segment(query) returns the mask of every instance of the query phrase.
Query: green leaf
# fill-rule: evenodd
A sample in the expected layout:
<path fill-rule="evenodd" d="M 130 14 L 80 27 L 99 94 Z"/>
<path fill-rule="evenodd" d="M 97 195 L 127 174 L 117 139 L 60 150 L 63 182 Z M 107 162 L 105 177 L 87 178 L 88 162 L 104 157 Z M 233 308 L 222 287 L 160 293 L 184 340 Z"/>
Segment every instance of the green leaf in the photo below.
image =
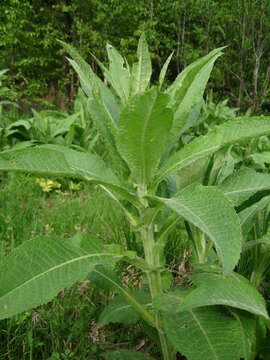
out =
<path fill-rule="evenodd" d="M 235 319 L 237 320 L 241 334 L 242 342 L 242 351 L 241 358 L 247 359 L 248 360 L 250 359 L 253 352 L 253 347 L 256 340 L 256 320 L 255 316 L 246 312 L 234 310 L 234 311 L 230 310 L 230 312 Z"/>
<path fill-rule="evenodd" d="M 133 65 L 132 74 L 132 95 L 145 91 L 149 84 L 152 72 L 152 68 L 150 55 L 148 50 L 148 46 L 145 38 L 145 34 L 143 32 L 139 40 L 138 47 L 137 51 L 138 63 L 137 63 Z"/>
<path fill-rule="evenodd" d="M 263 165 L 270 163 L 270 153 L 269 151 L 265 151 L 261 153 L 255 153 L 250 155 L 249 158 L 253 160 L 254 163 L 262 167 L 262 168 L 266 167 Z"/>
<path fill-rule="evenodd" d="M 179 313 L 165 313 L 163 319 L 164 328 L 169 340 L 177 351 L 186 356 L 188 360 L 239 360 L 241 355 L 242 342 L 238 324 L 236 320 L 227 314 L 221 309 L 216 307 L 196 309 Z"/>
<path fill-rule="evenodd" d="M 77 50 L 70 45 L 60 40 L 58 40 L 58 41 L 68 54 L 71 56 L 73 60 L 69 59 L 68 59 L 71 64 L 74 68 L 75 70 L 78 74 L 83 91 L 85 92 L 88 97 L 93 98 L 94 94 L 98 94 L 99 88 L 97 82 L 97 78 L 90 66 L 80 55 Z"/>
<path fill-rule="evenodd" d="M 103 354 L 106 360 L 154 360 L 153 358 L 145 354 L 146 353 L 132 351 L 126 350 L 117 350 L 113 351 L 110 351 Z"/>
<path fill-rule="evenodd" d="M 181 170 L 194 163 L 199 159 L 203 159 L 213 154 L 220 149 L 225 146 L 236 142 L 245 140 L 249 138 L 253 138 L 264 135 L 270 134 L 270 117 L 256 117 L 252 118 L 248 117 L 243 117 L 232 120 L 216 127 L 203 136 L 200 136 L 189 143 L 169 158 L 160 169 L 154 182 L 154 186 L 157 186 L 160 181 L 161 181 L 169 175 L 177 171 Z"/>
<path fill-rule="evenodd" d="M 265 301 L 261 294 L 250 284 L 248 280 L 238 274 L 234 273 L 226 277 L 218 274 L 208 273 L 201 273 L 192 276 L 191 278 L 194 284 L 198 287 L 185 297 L 185 299 L 179 307 L 179 311 L 185 311 L 200 307 L 214 305 L 224 305 L 229 306 L 250 312 L 250 313 L 268 318 Z"/>
<path fill-rule="evenodd" d="M 52 299 L 63 289 L 72 285 L 78 281 L 83 281 L 91 270 L 98 264 L 108 263 L 112 264 L 123 257 L 106 251 L 105 251 L 98 241 L 92 238 L 82 238 L 77 236 L 71 239 L 61 240 L 54 238 L 41 237 L 36 239 L 24 242 L 21 246 L 12 251 L 10 255 L 2 259 L 0 263 L 0 319 L 9 317 L 42 304 L 46 303 Z"/>
<path fill-rule="evenodd" d="M 257 173 L 257 172 L 250 168 L 247 168 L 234 173 L 230 176 L 220 185 L 218 185 L 218 189 L 222 191 L 226 196 L 228 196 L 235 206 L 239 206 L 242 203 L 248 199 L 257 192 L 265 190 L 270 189 L 270 174 Z"/>
<path fill-rule="evenodd" d="M 77 73 L 83 90 L 89 98 L 88 108 L 97 125 L 102 131 L 105 138 L 108 137 L 109 141 L 113 144 L 112 136 L 110 133 L 111 126 L 115 124 L 119 116 L 119 106 L 114 96 L 110 90 L 93 71 L 91 67 L 72 46 L 61 41 L 59 41 L 63 47 L 70 55 L 73 59 L 68 59 L 70 63 Z"/>
<path fill-rule="evenodd" d="M 79 113 L 76 113 L 71 115 L 66 117 L 66 118 L 56 122 L 53 124 L 51 124 L 51 135 L 52 137 L 56 137 L 63 134 L 67 133 L 70 129 L 70 128 L 75 122 L 79 117 Z"/>
<path fill-rule="evenodd" d="M 142 94 L 137 95 L 129 101 L 128 105 L 122 110 L 118 123 L 117 145 L 120 153 L 130 167 L 133 177 L 138 184 L 145 185 L 149 183 L 154 173 L 158 166 L 161 155 L 165 149 L 168 142 L 168 135 L 172 121 L 172 111 L 166 107 L 168 102 L 168 96 L 164 94 L 159 93 L 156 87 L 152 89 Z"/>
<path fill-rule="evenodd" d="M 112 301 L 107 305 L 101 314 L 98 320 L 98 326 L 102 326 L 106 325 L 110 323 L 122 323 L 127 325 L 136 323 L 140 318 L 139 314 L 135 311 L 131 304 L 127 302 L 125 298 L 120 295 L 116 295 Z M 138 291 L 132 291 L 132 296 L 141 304 L 146 307 L 151 307 L 152 303 L 151 302 L 151 297 L 149 293 L 145 291 Z"/>
<path fill-rule="evenodd" d="M 229 200 L 218 190 L 213 187 L 207 187 L 197 184 L 193 184 L 181 191 L 174 197 L 169 199 L 159 198 L 154 198 L 156 199 L 185 219 L 193 224 L 206 234 L 214 244 L 218 255 L 223 265 L 224 273 L 228 274 L 233 270 L 239 259 L 242 245 L 241 230 L 238 218 Z"/>
<path fill-rule="evenodd" d="M 91 280 L 100 284 L 105 284 L 106 288 L 114 291 L 120 294 L 126 301 L 126 303 L 130 304 L 133 308 L 143 320 L 153 327 L 155 327 L 155 322 L 154 318 L 151 313 L 147 311 L 145 307 L 136 299 L 128 289 L 123 286 L 118 278 L 111 268 L 102 266 L 97 266 L 94 270 L 90 276 Z"/>
<path fill-rule="evenodd" d="M 270 196 L 266 196 L 261 199 L 261 200 L 247 208 L 238 213 L 242 229 L 242 232 L 244 236 L 246 236 L 252 228 L 254 224 L 254 221 L 259 212 L 269 206 L 270 202 Z"/>
<path fill-rule="evenodd" d="M 243 244 L 243 252 L 251 249 L 257 246 L 262 245 L 266 245 L 269 249 L 270 245 L 270 234 L 267 234 L 261 238 L 252 241 L 248 241 Z"/>
<path fill-rule="evenodd" d="M 173 55 L 173 52 L 172 52 L 167 59 L 162 68 L 160 72 L 159 79 L 159 89 L 161 90 L 163 84 L 167 71 L 169 64 Z"/>
<path fill-rule="evenodd" d="M 0 152 L 0 170 L 5 171 L 11 171 L 24 172 L 34 174 L 41 174 L 51 176 L 63 176 L 82 179 L 100 184 L 106 187 L 135 204 L 139 202 L 136 195 L 131 193 L 120 185 L 120 182 L 110 169 L 106 165 L 103 160 L 92 154 L 73 150 L 66 147 L 54 145 L 44 145 L 36 147 Z"/>
<path fill-rule="evenodd" d="M 196 105 L 202 101 L 205 88 L 214 64 L 217 58 L 222 55 L 221 50 L 224 48 L 219 48 L 214 50 L 207 55 L 193 63 L 183 70 L 178 76 L 172 85 L 167 90 L 167 92 L 170 96 L 170 101 L 169 106 L 174 110 L 174 120 L 171 132 L 173 139 L 179 135 L 180 131 L 187 121 L 189 117 L 190 112 Z"/>
<path fill-rule="evenodd" d="M 128 70 L 124 66 L 124 59 L 116 49 L 112 45 L 107 44 L 106 48 L 109 59 L 109 70 L 105 69 L 105 73 L 104 74 L 120 98 L 124 105 L 128 101 L 130 89 L 130 79 Z"/>

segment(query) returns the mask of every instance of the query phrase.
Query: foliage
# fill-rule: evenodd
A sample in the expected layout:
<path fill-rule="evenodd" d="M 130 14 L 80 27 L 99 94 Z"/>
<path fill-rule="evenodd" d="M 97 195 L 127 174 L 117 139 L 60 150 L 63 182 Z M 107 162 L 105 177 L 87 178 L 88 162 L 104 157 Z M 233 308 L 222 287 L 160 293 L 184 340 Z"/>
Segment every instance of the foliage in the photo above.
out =
<path fill-rule="evenodd" d="M 269 55 L 269 8 L 267 0 L 226 0 L 221 2 L 217 0 L 186 0 L 181 2 L 173 0 L 148 1 L 140 0 L 135 2 L 110 0 L 103 3 L 97 0 L 51 1 L 10 0 L 2 0 L 0 6 L 0 45 L 2 53 L 0 68 L 10 68 L 12 88 L 19 89 L 19 95 L 23 100 L 24 108 L 28 110 L 30 102 L 36 101 L 39 95 L 55 104 L 60 104 L 62 109 L 69 110 L 66 98 L 73 99 L 77 83 L 74 72 L 70 70 L 62 60 L 64 55 L 55 39 L 61 39 L 76 47 L 92 66 L 96 66 L 89 52 L 94 53 L 101 61 L 105 61 L 105 38 L 111 44 L 118 47 L 130 62 L 134 62 L 135 58 L 134 52 L 139 35 L 142 30 L 146 32 L 149 40 L 151 57 L 153 64 L 153 79 L 157 81 L 163 63 L 167 55 L 173 52 L 168 78 L 172 80 L 190 63 L 199 57 L 208 53 L 210 49 L 224 44 L 228 46 L 222 62 L 214 71 L 209 87 L 213 88 L 217 99 L 231 98 L 229 102 L 244 112 L 249 108 L 256 113 L 269 110 L 269 82 L 270 78 Z"/>
<path fill-rule="evenodd" d="M 215 127 L 205 135 L 201 135 L 183 146 L 177 142 L 181 136 L 194 125 L 191 118 L 202 102 L 203 93 L 215 61 L 222 53 L 222 48 L 214 50 L 185 69 L 164 92 L 157 86 L 150 86 L 151 72 L 150 56 L 144 34 L 139 39 L 136 62 L 131 66 L 112 45 L 107 46 L 109 61 L 108 67 L 96 60 L 110 86 L 106 86 L 71 45 L 61 43 L 72 58 L 68 60 L 78 73 L 82 89 L 88 97 L 89 111 L 93 120 L 106 141 L 106 145 L 115 160 L 110 167 L 99 156 L 53 144 L 7 150 L 0 153 L 0 169 L 4 171 L 26 172 L 33 174 L 81 179 L 99 185 L 123 212 L 143 248 L 143 254 L 114 244 L 102 245 L 95 235 L 85 234 L 62 240 L 58 238 L 38 237 L 24 243 L 2 259 L 0 266 L 0 318 L 3 319 L 49 301 L 62 289 L 88 277 L 102 286 L 115 292 L 139 317 L 150 328 L 165 360 L 174 359 L 177 351 L 191 360 L 200 359 L 203 352 L 207 359 L 252 359 L 257 350 L 256 335 L 258 322 L 266 327 L 269 321 L 265 301 L 252 282 L 235 272 L 242 250 L 243 242 L 253 226 L 246 226 L 247 219 L 251 223 L 261 201 L 268 201 L 266 196 L 258 200 L 255 195 L 263 188 L 268 186 L 267 180 L 254 173 L 252 190 L 245 177 L 233 172 L 226 186 L 206 185 L 195 183 L 188 178 L 184 187 L 170 191 L 169 180 L 174 183 L 174 175 L 181 170 L 182 175 L 198 161 L 208 160 L 225 147 L 256 137 L 270 134 L 270 121 L 268 117 L 247 117 L 237 118 Z M 179 221 L 184 221 L 196 258 L 194 274 L 190 278 L 192 285 L 187 287 L 170 288 L 172 280 L 165 265 L 164 250 L 169 234 Z M 140 295 L 122 284 L 116 273 L 116 263 L 127 262 L 143 271 L 151 303 L 146 301 L 141 289 Z M 115 302 L 101 314 L 100 322 L 107 318 L 115 321 L 114 313 L 120 302 Z M 195 333 L 200 351 L 195 351 L 189 340 L 191 333 Z M 187 327 L 189 331 L 175 331 L 180 327 Z M 178 322 L 174 329 L 171 320 L 176 318 Z"/>

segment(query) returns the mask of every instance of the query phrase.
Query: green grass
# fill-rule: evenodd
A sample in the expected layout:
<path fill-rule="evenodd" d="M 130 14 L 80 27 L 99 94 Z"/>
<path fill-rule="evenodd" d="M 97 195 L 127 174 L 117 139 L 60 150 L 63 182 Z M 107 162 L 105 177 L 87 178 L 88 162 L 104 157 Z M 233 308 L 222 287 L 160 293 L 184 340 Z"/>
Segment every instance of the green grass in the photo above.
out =
<path fill-rule="evenodd" d="M 112 294 L 95 290 L 95 284 L 88 283 L 78 284 L 60 293 L 56 299 L 50 303 L 28 312 L 0 322 L 0 360 L 31 360 L 102 359 L 102 351 L 113 349 L 118 347 L 134 349 L 140 343 L 144 342 L 143 350 L 151 353 L 158 359 L 157 350 L 150 338 L 146 337 L 140 324 L 130 327 L 126 327 L 116 324 L 97 330 L 96 323 L 99 315 L 104 306 L 110 299 Z M 70 190 L 68 181 L 62 182 L 60 192 L 53 191 L 48 194 L 44 192 L 38 182 L 38 178 L 17 174 L 10 174 L 0 178 L 0 246 L 1 256 L 5 255 L 21 243 L 41 234 L 48 235 L 55 235 L 68 237 L 80 232 L 96 235 L 104 243 L 120 243 L 127 249 L 141 251 L 141 245 L 132 232 L 122 213 L 102 191 L 92 185 L 82 184 L 79 191 Z M 167 258 L 173 268 L 181 259 L 185 250 L 176 237 L 172 236 L 171 245 L 166 248 Z M 135 270 L 123 264 L 119 269 L 124 282 L 138 285 L 140 275 Z"/>
<path fill-rule="evenodd" d="M 109 301 L 111 294 L 104 292 L 97 291 L 94 284 L 86 283 L 76 285 L 70 289 L 64 291 L 52 302 L 39 308 L 0 322 L 0 360 L 31 360 L 48 359 L 52 360 L 81 359 L 102 359 L 101 355 L 104 350 L 116 349 L 119 343 L 124 348 L 134 348 L 140 341 L 145 340 L 145 347 L 152 347 L 151 340 L 145 338 L 140 326 L 126 327 L 115 325 L 97 330 L 96 325 L 97 318 L 105 304 Z M 81 184 L 81 191 L 70 191 L 67 181 L 61 184 L 61 192 L 44 193 L 38 182 L 37 178 L 23 175 L 11 174 L 0 179 L 0 244 L 1 256 L 5 255 L 21 243 L 41 234 L 48 235 L 71 236 L 77 232 L 81 232 L 95 235 L 104 243 L 120 243 L 126 248 L 140 250 L 141 245 L 137 242 L 121 212 L 103 192 L 93 186 Z M 134 283 L 134 270 L 123 267 L 120 270 L 126 283 L 128 276 Z"/>

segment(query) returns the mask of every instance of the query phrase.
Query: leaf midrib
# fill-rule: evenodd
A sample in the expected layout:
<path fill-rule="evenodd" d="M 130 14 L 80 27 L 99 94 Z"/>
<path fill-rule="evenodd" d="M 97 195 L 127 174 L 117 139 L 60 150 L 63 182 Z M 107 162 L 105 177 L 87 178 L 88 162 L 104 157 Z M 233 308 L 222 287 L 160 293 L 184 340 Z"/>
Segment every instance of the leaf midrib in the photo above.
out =
<path fill-rule="evenodd" d="M 146 184 L 146 161 L 145 144 L 146 130 L 149 124 L 149 120 L 150 122 L 152 112 L 157 99 L 156 92 L 155 94 L 155 98 L 149 109 L 147 113 L 147 121 L 145 121 L 143 128 L 141 140 L 140 144 L 142 145 L 140 147 L 141 151 L 141 159 L 142 161 L 141 174 L 140 178 L 141 176 L 140 182 L 142 186 L 145 186 Z"/>
<path fill-rule="evenodd" d="M 64 267 L 76 262 L 84 260 L 88 258 L 94 257 L 107 256 L 117 257 L 121 258 L 123 256 L 121 255 L 117 255 L 114 253 L 96 253 L 92 254 L 88 254 L 78 257 L 75 258 L 54 266 L 41 273 L 36 275 L 30 279 L 24 282 L 7 293 L 0 297 L 1 302 L 5 297 L 9 296 L 16 291 L 18 291 L 25 286 L 30 283 L 35 281 L 40 278 L 62 267 Z"/>
<path fill-rule="evenodd" d="M 190 165 L 197 160 L 198 160 L 198 157 L 208 152 L 210 152 L 218 150 L 220 147 L 220 145 L 210 147 L 199 152 L 194 153 L 189 156 L 188 156 L 176 163 L 174 163 L 169 167 L 165 168 L 165 171 L 162 172 L 162 167 L 160 173 L 157 177 L 155 183 L 159 183 L 160 181 L 166 177 L 166 175 L 177 168 L 178 168 L 179 171 L 181 169 L 180 165 L 184 162 L 190 160 L 188 159 L 193 159 L 185 165 L 183 167 L 189 166 Z M 171 162 L 173 159 L 174 158 L 171 158 Z"/>
<path fill-rule="evenodd" d="M 198 326 L 200 330 L 205 338 L 208 344 L 210 349 L 212 350 L 212 354 L 213 354 L 216 360 L 219 360 L 218 356 L 207 334 L 201 325 L 199 320 L 193 312 L 191 309 L 189 312 Z"/>
<path fill-rule="evenodd" d="M 181 206 L 189 213 L 198 221 L 198 223 L 202 224 L 205 230 L 206 231 L 202 231 L 207 234 L 213 243 L 214 243 L 217 250 L 221 259 L 223 264 L 224 264 L 224 259 L 222 255 L 222 252 L 220 248 L 215 240 L 215 238 L 212 234 L 212 233 L 207 226 L 198 215 L 195 214 L 192 210 L 181 203 L 180 206 L 181 208 Z M 179 206 L 179 203 L 175 204 Z M 194 226 L 198 227 L 197 225 Z M 189 221 L 188 219 L 187 221 Z"/>

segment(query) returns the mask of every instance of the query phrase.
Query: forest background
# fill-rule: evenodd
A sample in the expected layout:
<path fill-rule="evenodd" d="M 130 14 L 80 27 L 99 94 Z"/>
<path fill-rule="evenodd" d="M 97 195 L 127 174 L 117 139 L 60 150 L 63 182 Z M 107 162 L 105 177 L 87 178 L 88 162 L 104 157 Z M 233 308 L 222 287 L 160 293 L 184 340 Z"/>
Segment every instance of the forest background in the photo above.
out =
<path fill-rule="evenodd" d="M 174 52 L 168 75 L 168 82 L 172 81 L 185 66 L 216 47 L 227 45 L 224 56 L 219 60 L 207 89 L 213 89 L 217 100 L 229 97 L 230 105 L 239 108 L 242 113 L 251 108 L 252 113 L 268 113 L 270 109 L 269 93 L 270 69 L 270 2 L 262 0 L 145 0 L 109 0 L 105 1 L 93 0 L 0 0 L 0 69 L 9 68 L 9 84 L 16 93 L 17 98 L 24 112 L 30 110 L 30 106 L 38 109 L 44 105 L 44 101 L 60 106 L 62 110 L 68 110 L 76 92 L 78 81 L 74 72 L 65 60 L 66 55 L 56 39 L 60 39 L 69 43 L 78 49 L 87 62 L 91 63 L 94 69 L 98 71 L 92 52 L 102 61 L 107 61 L 105 53 L 105 43 L 109 42 L 123 53 L 129 61 L 134 60 L 138 38 L 143 29 L 146 33 L 153 63 L 154 79 L 157 79 L 162 65 L 169 54 Z"/>

